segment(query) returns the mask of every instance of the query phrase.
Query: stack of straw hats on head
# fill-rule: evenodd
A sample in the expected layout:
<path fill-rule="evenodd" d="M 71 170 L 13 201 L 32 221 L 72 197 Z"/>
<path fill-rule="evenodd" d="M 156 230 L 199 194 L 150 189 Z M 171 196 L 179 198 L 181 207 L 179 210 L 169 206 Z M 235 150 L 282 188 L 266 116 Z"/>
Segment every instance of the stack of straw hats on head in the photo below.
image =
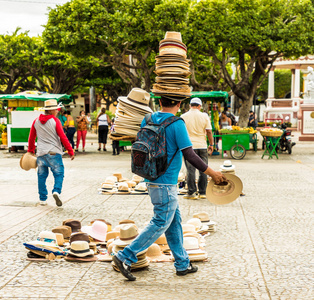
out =
<path fill-rule="evenodd" d="M 112 242 L 113 246 L 112 250 L 115 255 L 119 250 L 123 251 L 123 249 L 131 243 L 138 235 L 138 230 L 136 225 L 132 223 L 123 223 L 120 227 L 120 229 L 119 238 L 117 238 Z M 134 270 L 142 269 L 148 266 L 149 262 L 146 256 L 147 250 L 147 249 L 137 254 L 137 259 L 139 260 L 131 265 L 131 269 Z M 114 270 L 118 271 L 118 270 L 114 262 L 112 262 L 112 267 L 113 265 Z"/>
<path fill-rule="evenodd" d="M 171 100 L 177 101 L 181 101 L 191 96 L 191 89 L 189 85 L 189 76 L 191 75 L 189 62 L 186 58 L 187 52 L 187 46 L 182 42 L 181 33 L 179 32 L 166 32 L 164 40 L 161 40 L 159 46 L 159 54 L 156 58 L 156 68 L 155 72 L 157 76 L 156 78 L 156 82 L 153 86 L 152 92 L 158 96 L 162 96 Z"/>
<path fill-rule="evenodd" d="M 148 113 L 152 113 L 152 109 L 148 106 L 150 99 L 150 94 L 144 90 L 139 88 L 133 88 L 127 97 L 118 97 L 118 102 L 117 109 L 115 115 L 115 121 L 114 132 L 111 133 L 111 137 L 121 138 L 122 137 L 136 137 L 138 131 L 139 131 L 141 123 L 144 117 Z"/>

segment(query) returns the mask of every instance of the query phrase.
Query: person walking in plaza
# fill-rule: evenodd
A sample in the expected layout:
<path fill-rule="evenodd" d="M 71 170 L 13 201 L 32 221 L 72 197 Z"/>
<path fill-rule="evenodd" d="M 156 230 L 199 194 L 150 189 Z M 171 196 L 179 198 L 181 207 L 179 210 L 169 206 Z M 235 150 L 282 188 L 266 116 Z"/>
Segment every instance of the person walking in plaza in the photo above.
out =
<path fill-rule="evenodd" d="M 66 135 L 73 149 L 75 148 L 74 139 L 74 135 L 76 131 L 76 130 L 73 117 L 71 116 L 71 112 L 69 111 L 65 111 L 64 114 L 65 115 L 67 119 L 64 125 L 64 126 L 66 129 Z"/>
<path fill-rule="evenodd" d="M 74 152 L 63 130 L 60 120 L 56 118 L 60 106 L 58 106 L 57 101 L 52 99 L 45 101 L 44 107 L 45 113 L 36 118 L 33 123 L 30 132 L 28 142 L 28 152 L 35 153 L 35 140 L 37 136 L 37 150 L 38 180 L 39 204 L 42 205 L 46 205 L 48 193 L 46 185 L 46 180 L 49 174 L 49 168 L 52 172 L 54 177 L 54 186 L 52 192 L 54 198 L 57 206 L 62 206 L 62 202 L 60 197 L 64 176 L 64 167 L 62 159 L 62 143 L 66 149 L 72 161 L 74 158 Z"/>
<path fill-rule="evenodd" d="M 112 140 L 112 144 L 113 154 L 111 155 L 119 155 L 120 153 L 119 140 Z M 110 132 L 114 132 L 114 125 L 115 127 L 114 121 L 114 117 L 111 122 Z"/>
<path fill-rule="evenodd" d="M 216 172 L 207 166 L 193 150 L 192 145 L 184 121 L 179 119 L 166 127 L 166 146 L 168 163 L 171 162 L 166 172 L 155 180 L 147 182 L 148 191 L 154 208 L 154 215 L 150 222 L 140 233 L 133 242 L 113 256 L 113 261 L 124 277 L 133 282 L 136 278 L 131 272 L 131 264 L 137 262 L 137 254 L 146 249 L 152 244 L 165 232 L 167 241 L 175 260 L 176 275 L 183 276 L 192 273 L 197 272 L 198 268 L 191 264 L 187 253 L 183 246 L 183 233 L 181 223 L 181 216 L 178 203 L 177 186 L 177 182 L 182 163 L 182 155 L 193 165 L 202 172 L 212 177 L 215 183 L 219 184 L 225 180 L 224 174 Z M 182 102 L 167 98 L 161 96 L 160 103 L 162 110 L 151 115 L 151 122 L 159 124 L 168 118 L 176 115 Z M 146 125 L 145 118 L 142 122 L 141 127 Z"/>
<path fill-rule="evenodd" d="M 185 122 L 189 136 L 193 145 L 193 149 L 196 154 L 204 161 L 204 163 L 208 164 L 208 152 L 212 153 L 214 144 L 212 132 L 212 128 L 208 114 L 200 111 L 202 107 L 202 103 L 201 99 L 197 98 L 192 98 L 190 102 L 190 110 L 181 116 Z M 196 168 L 190 163 L 185 159 L 185 163 L 187 171 L 187 178 L 188 194 L 183 198 L 195 200 L 195 199 L 206 199 L 207 175 L 202 172 L 199 172 L 198 185 L 198 190 L 199 194 L 197 193 L 197 189 L 195 181 L 195 176 Z M 209 146 L 207 148 L 207 137 L 209 142 Z"/>
<path fill-rule="evenodd" d="M 82 110 L 81 112 L 80 110 L 80 115 L 76 118 L 77 124 L 77 140 L 76 147 L 75 151 L 77 152 L 80 150 L 78 150 L 80 142 L 81 137 L 82 139 L 82 151 L 85 152 L 85 145 L 86 141 L 87 129 L 89 122 L 84 110 Z"/>
<path fill-rule="evenodd" d="M 108 133 L 108 127 L 110 124 L 110 119 L 108 115 L 106 113 L 106 109 L 102 107 L 101 111 L 97 117 L 98 129 L 98 136 L 99 148 L 96 150 L 101 151 L 101 144 L 103 144 L 103 151 L 107 151 L 106 148 L 107 139 Z"/>
<path fill-rule="evenodd" d="M 63 127 L 67 119 L 65 115 L 64 117 L 64 112 L 65 112 L 64 108 L 60 108 L 59 113 L 57 117 L 60 121 L 62 126 Z M 65 132 L 65 129 L 64 130 Z"/>
<path fill-rule="evenodd" d="M 229 127 L 227 126 L 231 126 L 231 119 L 227 116 L 227 112 L 225 110 L 221 113 L 220 122 L 220 129 L 223 129 Z M 228 157 L 228 155 L 226 151 L 225 150 L 223 156 L 226 157 Z"/>

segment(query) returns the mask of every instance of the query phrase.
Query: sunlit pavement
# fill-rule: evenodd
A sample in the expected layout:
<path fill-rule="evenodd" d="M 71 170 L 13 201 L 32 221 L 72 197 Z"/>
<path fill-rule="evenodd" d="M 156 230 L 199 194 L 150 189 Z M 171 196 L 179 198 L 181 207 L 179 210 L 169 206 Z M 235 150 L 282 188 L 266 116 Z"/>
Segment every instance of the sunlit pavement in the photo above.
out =
<path fill-rule="evenodd" d="M 130 161 L 130 148 L 118 156 L 112 156 L 111 144 L 107 145 L 108 152 L 98 152 L 97 135 L 89 133 L 85 153 L 78 153 L 73 162 L 65 156 L 64 161 L 66 171 L 62 196 L 64 204 L 61 208 L 57 208 L 51 194 L 45 207 L 36 206 L 38 199 L 36 170 L 25 171 L 19 168 L 19 160 L 23 153 L 10 153 L 4 150 L 0 151 L 0 294 L 0 298 L 31 299 L 43 298 L 48 299 L 308 299 L 314 299 L 313 284 L 314 256 L 313 250 L 314 206 L 314 143 L 297 141 L 297 133 L 294 138 L 298 144 L 293 148 L 293 155 L 279 154 L 279 159 L 261 159 L 262 149 L 257 152 L 249 151 L 243 160 L 232 160 L 236 167 L 236 174 L 243 180 L 245 196 L 228 205 L 216 206 L 205 200 L 187 200 L 179 196 L 183 222 L 187 221 L 195 212 L 206 211 L 218 225 L 217 232 L 206 238 L 209 261 L 197 263 L 199 272 L 182 277 L 177 277 L 172 263 L 151 263 L 148 269 L 135 273 L 138 281 L 128 282 L 119 274 L 113 270 L 110 263 L 101 262 L 81 263 L 72 263 L 61 260 L 44 263 L 30 262 L 26 260 L 26 251 L 22 243 L 36 238 L 39 232 L 62 224 L 63 219 L 72 218 L 80 219 L 83 225 L 96 218 L 104 218 L 116 226 L 121 219 L 133 219 L 140 228 L 152 217 L 152 207 L 148 196 L 111 196 L 98 194 L 97 190 L 106 177 L 115 172 L 122 172 L 125 177 L 131 178 Z M 211 167 L 218 170 L 223 161 L 221 155 L 209 159 Z M 51 173 L 48 179 L 48 191 L 52 189 L 53 178 Z"/>

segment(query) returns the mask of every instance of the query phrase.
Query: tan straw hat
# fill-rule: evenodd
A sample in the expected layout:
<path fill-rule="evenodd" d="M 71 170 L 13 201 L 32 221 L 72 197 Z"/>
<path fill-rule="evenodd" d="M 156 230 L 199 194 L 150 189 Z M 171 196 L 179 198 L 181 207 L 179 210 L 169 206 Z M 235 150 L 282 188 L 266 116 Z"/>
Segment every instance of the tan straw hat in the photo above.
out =
<path fill-rule="evenodd" d="M 57 100 L 53 99 L 49 99 L 44 102 L 44 110 L 52 110 L 59 109 L 59 108 L 63 107 L 62 103 L 57 104 Z"/>
<path fill-rule="evenodd" d="M 164 262 L 171 261 L 171 257 L 162 253 L 160 246 L 156 243 L 153 243 L 148 249 L 146 254 L 150 262 Z"/>
<path fill-rule="evenodd" d="M 180 32 L 171 31 L 167 31 L 165 35 L 164 39 L 172 39 L 177 40 L 181 42 L 182 42 L 182 37 Z"/>
<path fill-rule="evenodd" d="M 36 169 L 37 165 L 37 160 L 36 156 L 35 156 L 29 152 L 27 152 L 21 157 L 20 162 L 20 167 L 25 170 L 27 171 L 31 169 Z"/>
<path fill-rule="evenodd" d="M 243 189 L 243 185 L 241 180 L 240 179 L 240 178 L 235 175 L 229 174 L 224 174 L 227 180 L 228 181 L 223 183 L 225 184 L 216 185 L 213 180 L 210 181 L 207 186 L 206 192 L 206 196 L 207 198 L 211 203 L 221 205 L 230 203 L 237 199 L 240 195 Z"/>
<path fill-rule="evenodd" d="M 133 224 L 123 224 L 125 225 L 121 225 L 119 238 L 113 241 L 113 244 L 120 247 L 124 247 L 130 244 L 138 235 L 138 231 L 137 227 Z"/>
<path fill-rule="evenodd" d="M 53 228 L 52 231 L 54 233 L 59 233 L 63 234 L 64 239 L 69 239 L 71 235 L 72 231 L 71 227 L 64 225 L 60 226 L 58 226 Z"/>
<path fill-rule="evenodd" d="M 195 227 L 194 225 L 190 224 L 182 224 L 183 235 L 184 234 L 190 232 L 196 232 Z"/>

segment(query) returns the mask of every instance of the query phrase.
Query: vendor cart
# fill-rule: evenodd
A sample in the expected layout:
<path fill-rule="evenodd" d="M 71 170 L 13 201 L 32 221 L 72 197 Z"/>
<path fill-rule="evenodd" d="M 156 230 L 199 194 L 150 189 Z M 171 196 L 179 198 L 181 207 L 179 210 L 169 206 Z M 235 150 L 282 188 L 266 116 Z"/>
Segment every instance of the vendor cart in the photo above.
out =
<path fill-rule="evenodd" d="M 273 131 L 261 130 L 260 132 L 263 137 L 263 141 L 266 147 L 265 146 L 265 150 L 262 156 L 262 160 L 266 154 L 267 157 L 268 155 L 268 159 L 272 159 L 274 155 L 278 160 L 277 150 L 279 141 L 283 132 L 282 130 Z"/>
<path fill-rule="evenodd" d="M 28 146 L 28 139 L 31 126 L 36 117 L 43 113 L 42 109 L 44 105 L 44 101 L 51 99 L 55 99 L 60 103 L 67 104 L 72 101 L 72 96 L 64 94 L 51 94 L 42 92 L 34 91 L 27 91 L 16 94 L 8 94 L 0 95 L 0 100 L 4 100 L 4 104 L 7 108 L 7 118 L 8 122 L 7 126 L 7 130 L 8 148 L 10 153 L 12 146 Z"/>
<path fill-rule="evenodd" d="M 230 151 L 230 153 L 231 157 L 237 160 L 243 159 L 244 158 L 246 154 L 246 150 L 250 150 L 250 134 L 248 133 L 229 133 L 227 134 L 223 133 L 219 136 L 221 136 L 222 142 L 222 158 L 223 156 L 224 151 Z"/>

